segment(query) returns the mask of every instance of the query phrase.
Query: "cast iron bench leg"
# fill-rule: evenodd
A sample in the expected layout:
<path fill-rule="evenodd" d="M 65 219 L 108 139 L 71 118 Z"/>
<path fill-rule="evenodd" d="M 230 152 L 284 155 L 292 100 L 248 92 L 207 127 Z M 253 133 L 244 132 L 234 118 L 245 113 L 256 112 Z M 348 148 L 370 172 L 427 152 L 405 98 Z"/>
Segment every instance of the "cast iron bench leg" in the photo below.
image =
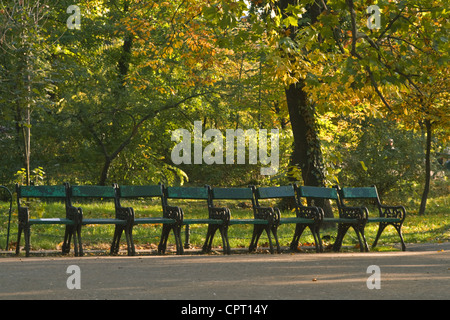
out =
<path fill-rule="evenodd" d="M 309 225 L 310 226 L 308 226 L 313 236 L 315 244 L 317 254 L 323 251 L 322 245 L 320 237 L 320 234 L 317 232 L 316 231 L 317 227 Z"/>
<path fill-rule="evenodd" d="M 206 238 L 204 244 L 202 248 L 202 252 L 205 253 L 207 253 L 211 251 L 212 246 L 212 242 L 216 232 L 219 227 L 219 225 L 217 225 L 209 224 L 208 226 Z"/>
<path fill-rule="evenodd" d="M 81 223 L 77 225 L 76 232 L 78 236 L 78 246 L 79 244 L 78 256 L 80 256 L 80 257 L 84 255 L 82 244 L 81 235 Z"/>
<path fill-rule="evenodd" d="M 62 248 L 62 254 L 68 254 L 70 251 L 70 246 L 71 238 L 73 233 L 71 229 L 74 226 L 66 225 L 65 230 L 64 238 Z"/>
<path fill-rule="evenodd" d="M 338 225 L 338 230 L 335 242 L 333 245 L 333 251 L 337 252 L 341 249 L 342 245 L 343 239 L 348 230 L 350 226 L 346 224 L 340 223 Z"/>
<path fill-rule="evenodd" d="M 26 257 L 29 257 L 30 253 L 30 235 L 31 229 L 29 224 L 26 224 L 23 229 L 24 231 L 25 245 Z"/>
<path fill-rule="evenodd" d="M 127 255 L 130 256 L 134 256 L 135 254 L 135 248 L 132 235 L 132 226 L 125 225 L 124 228 L 125 233 L 127 242 Z M 117 243 L 117 248 L 119 247 Z"/>
<path fill-rule="evenodd" d="M 118 254 L 120 239 L 123 231 L 123 227 L 119 225 L 115 225 L 114 235 L 113 238 L 111 246 L 110 253 L 111 255 L 115 255 Z"/>
<path fill-rule="evenodd" d="M 364 250 L 365 252 L 369 252 L 369 249 L 368 244 L 366 240 L 364 230 L 364 226 L 360 226 L 359 228 L 359 232 L 361 236 L 363 244 Z"/>
<path fill-rule="evenodd" d="M 253 229 L 253 233 L 250 245 L 249 246 L 249 252 L 252 252 L 256 250 L 257 244 L 261 234 L 264 229 L 264 226 L 262 225 L 255 224 Z"/>
<path fill-rule="evenodd" d="M 276 246 L 277 248 L 277 253 L 281 253 L 281 248 L 279 244 L 278 234 L 277 233 L 278 225 L 272 225 L 272 227 L 270 228 L 274 237 Z M 271 253 L 273 253 L 273 248 L 272 251 Z"/>
<path fill-rule="evenodd" d="M 360 252 L 365 252 L 367 247 L 365 240 L 365 237 L 363 242 L 361 233 L 359 228 L 360 227 L 352 225 L 353 229 L 354 229 L 358 239 L 360 248 Z"/>
<path fill-rule="evenodd" d="M 175 241 L 176 241 L 177 255 L 182 255 L 184 252 L 183 244 L 182 243 L 181 232 L 182 226 L 178 224 L 177 224 L 172 227 L 174 233 Z"/>
<path fill-rule="evenodd" d="M 172 226 L 168 224 L 163 224 L 161 238 L 160 242 L 158 246 L 158 253 L 160 254 L 164 254 L 166 250 L 167 242 Z"/>
<path fill-rule="evenodd" d="M 19 255 L 20 251 L 20 245 L 21 235 L 23 232 L 23 225 L 20 223 L 19 222 L 18 228 L 18 232 L 16 248 L 16 255 Z"/>
<path fill-rule="evenodd" d="M 228 225 L 222 225 L 219 229 L 219 230 L 221 233 L 223 244 L 223 253 L 228 255 L 231 254 L 231 248 L 229 243 L 228 234 Z"/>
<path fill-rule="evenodd" d="M 295 251 L 297 250 L 299 244 L 299 240 L 303 232 L 306 227 L 306 225 L 299 223 L 297 223 L 296 226 L 293 238 L 290 245 L 290 250 Z"/>
<path fill-rule="evenodd" d="M 393 226 L 396 228 L 396 229 L 399 235 L 401 242 L 402 247 L 402 251 L 406 251 L 406 247 L 402 233 L 401 228 L 402 228 L 402 224 L 397 224 Z"/>
<path fill-rule="evenodd" d="M 401 241 L 402 251 L 404 251 L 406 250 L 406 246 L 404 240 L 401 229 L 403 224 L 393 223 L 380 222 L 379 225 L 378 231 L 375 239 L 372 245 L 372 247 L 375 247 L 382 233 L 387 226 L 390 225 L 394 226 L 399 236 Z"/>

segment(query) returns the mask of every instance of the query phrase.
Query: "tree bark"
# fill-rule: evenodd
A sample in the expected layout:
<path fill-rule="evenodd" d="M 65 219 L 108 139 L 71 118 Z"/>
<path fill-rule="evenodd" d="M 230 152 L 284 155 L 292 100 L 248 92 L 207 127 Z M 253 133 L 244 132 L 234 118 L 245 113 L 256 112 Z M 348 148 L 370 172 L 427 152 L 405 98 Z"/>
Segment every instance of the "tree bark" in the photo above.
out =
<path fill-rule="evenodd" d="M 294 141 L 293 152 L 291 156 L 291 165 L 300 167 L 304 185 L 321 187 L 325 186 L 324 180 L 323 165 L 320 139 L 319 138 L 316 123 L 314 106 L 309 102 L 307 94 L 304 90 L 305 84 L 303 78 L 296 83 L 289 85 L 285 90 L 287 103 Z M 321 7 L 316 3 L 311 4 L 313 5 L 308 6 L 305 15 L 308 15 L 312 24 L 316 21 L 321 12 Z M 333 217 L 330 201 L 316 200 L 314 205 L 324 208 L 325 217 Z M 282 10 L 286 9 L 290 5 L 296 5 L 296 0 L 280 0 L 279 3 Z M 290 26 L 290 36 L 295 42 L 296 30 L 297 28 Z"/>

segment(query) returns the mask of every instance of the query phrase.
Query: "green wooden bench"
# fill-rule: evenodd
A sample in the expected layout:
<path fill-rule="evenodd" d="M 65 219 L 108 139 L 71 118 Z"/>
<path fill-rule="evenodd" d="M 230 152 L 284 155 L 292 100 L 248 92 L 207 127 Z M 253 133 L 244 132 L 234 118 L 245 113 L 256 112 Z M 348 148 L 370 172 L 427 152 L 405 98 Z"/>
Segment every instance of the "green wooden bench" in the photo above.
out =
<path fill-rule="evenodd" d="M 266 226 L 269 224 L 269 219 L 261 219 L 255 217 L 255 203 L 252 187 L 242 188 L 212 188 L 208 185 L 209 196 L 208 205 L 210 217 L 219 217 L 226 222 L 222 225 L 209 225 L 207 240 L 209 238 L 208 247 L 210 251 L 212 240 L 217 229 L 219 229 L 222 235 L 222 238 L 226 238 L 226 249 L 224 249 L 224 253 L 230 254 L 231 252 L 228 235 L 228 227 L 231 225 L 254 225 Z M 241 218 L 231 217 L 231 210 L 227 207 L 219 207 L 214 205 L 214 200 L 240 200 L 238 201 L 249 200 L 252 202 L 252 206 L 254 218 Z M 254 239 L 253 238 L 249 248 L 250 251 L 255 250 Z"/>
<path fill-rule="evenodd" d="M 272 211 L 275 218 L 272 228 L 272 232 L 281 225 L 286 224 L 296 224 L 296 228 L 294 234 L 293 239 L 290 245 L 290 249 L 295 251 L 298 246 L 299 240 L 303 232 L 307 227 L 310 229 L 315 241 L 316 251 L 319 252 L 322 250 L 319 232 L 322 220 L 322 213 L 315 207 L 311 207 L 299 206 L 297 202 L 294 186 L 289 184 L 288 186 L 270 187 L 262 187 L 255 189 L 255 198 L 256 206 L 259 207 L 261 199 L 282 199 L 291 200 L 290 203 L 294 206 L 296 214 L 295 217 L 282 217 L 280 210 L 276 207 L 266 207 L 266 210 Z M 278 252 L 280 252 L 280 249 L 277 240 Z"/>
<path fill-rule="evenodd" d="M 376 205 L 378 210 L 378 217 L 368 217 L 367 223 L 379 223 L 379 226 L 377 234 L 372 246 L 375 247 L 383 231 L 387 226 L 392 225 L 396 230 L 400 238 L 402 248 L 402 252 L 406 250 L 406 246 L 403 237 L 401 228 L 406 217 L 406 209 L 402 206 L 390 206 L 382 204 L 379 197 L 376 186 L 370 187 L 338 188 L 342 207 L 346 207 L 345 201 L 359 200 L 366 199 L 370 201 Z"/>
<path fill-rule="evenodd" d="M 206 205 L 208 200 L 208 191 L 207 187 L 164 187 L 164 196 L 166 201 L 169 199 L 200 200 L 204 200 Z M 185 227 L 185 248 L 190 248 L 190 225 L 197 224 L 220 225 L 224 226 L 228 221 L 223 216 L 208 216 L 208 218 L 190 218 L 186 219 L 186 216 L 183 210 L 180 206 L 170 207 L 184 218 L 182 223 Z M 221 233 L 224 253 L 226 253 L 227 247 L 227 239 L 225 234 Z M 206 238 L 205 242 L 202 248 L 202 252 L 208 252 L 209 245 L 208 247 L 209 238 Z"/>
<path fill-rule="evenodd" d="M 79 210 L 66 210 L 65 218 L 31 218 L 29 207 L 24 206 L 24 199 L 32 198 L 49 200 L 54 199 L 54 200 L 63 201 L 67 204 L 67 192 L 66 194 L 67 185 L 53 186 L 22 186 L 16 184 L 18 215 L 18 232 L 16 254 L 20 254 L 20 243 L 22 232 L 24 235 L 26 256 L 28 257 L 30 253 L 30 241 L 31 225 L 65 225 L 66 227 L 62 249 L 62 253 L 66 254 L 70 252 L 70 242 L 73 235 L 74 241 L 74 252 L 77 257 L 82 254 L 80 231 L 79 227 L 81 220 L 81 216 Z"/>
<path fill-rule="evenodd" d="M 265 199 L 272 198 L 269 191 L 271 187 L 263 188 L 256 188 L 255 186 L 251 186 L 254 197 L 254 218 L 256 219 L 267 220 L 267 224 L 258 224 L 254 225 L 254 228 L 251 242 L 249 248 L 250 252 L 256 250 L 259 239 L 263 231 L 265 231 L 268 237 L 270 249 L 270 253 L 274 253 L 274 251 L 271 236 L 271 232 L 274 237 L 276 244 L 277 248 L 277 252 L 280 253 L 281 249 L 279 243 L 277 232 L 278 227 L 280 223 L 280 210 L 276 207 L 261 206 L 259 202 L 260 199 Z"/>
<path fill-rule="evenodd" d="M 343 240 L 349 228 L 352 227 L 357 235 L 361 252 L 368 251 L 368 246 L 365 238 L 364 231 L 368 215 L 367 209 L 363 207 L 342 207 L 340 204 L 337 188 L 314 187 L 310 186 L 295 186 L 299 203 L 302 198 L 313 199 L 326 199 L 335 201 L 338 207 L 339 217 L 330 218 L 325 216 L 322 208 L 318 207 L 323 216 L 323 223 L 338 223 L 338 229 L 335 243 L 333 245 L 333 250 L 337 252 L 341 249 Z"/>
<path fill-rule="evenodd" d="M 132 241 L 131 233 L 134 217 L 131 215 L 129 210 L 116 210 L 115 218 L 86 218 L 81 207 L 77 207 L 81 217 L 81 225 L 98 225 L 112 224 L 116 226 L 116 230 L 115 235 L 124 231 L 126 236 L 127 244 L 127 249 L 128 255 L 132 255 L 134 245 Z M 85 185 L 81 186 L 69 186 L 68 193 L 67 210 L 74 210 L 72 203 L 74 199 L 103 199 L 116 200 L 115 190 L 115 186 L 98 186 Z M 118 245 L 116 242 L 118 237 L 113 237 L 113 241 L 111 245 L 111 254 L 113 254 Z M 82 248 L 80 249 L 80 254 L 83 255 Z M 119 207 L 115 203 L 116 208 Z"/>
<path fill-rule="evenodd" d="M 163 187 L 162 183 L 157 185 L 137 186 L 129 186 L 121 185 L 116 188 L 116 210 L 128 210 L 130 216 L 134 218 L 131 228 L 135 225 L 144 224 L 163 224 L 160 242 L 158 246 L 158 253 L 165 253 L 167 245 L 167 241 L 171 231 L 173 231 L 176 243 L 177 254 L 182 254 L 183 250 L 181 238 L 181 228 L 183 220 L 182 212 L 181 212 L 175 207 L 168 206 L 167 201 L 164 197 Z M 122 207 L 119 199 L 128 199 L 130 198 L 160 198 L 163 211 L 162 217 L 137 217 L 133 207 Z M 114 249 L 114 253 L 118 253 L 118 244 L 123 230 L 118 226 L 116 226 L 115 241 L 112 242 L 117 245 Z M 132 251 L 133 256 L 135 253 L 135 249 L 133 244 Z M 130 237 L 132 237 L 132 228 L 130 231 Z"/>

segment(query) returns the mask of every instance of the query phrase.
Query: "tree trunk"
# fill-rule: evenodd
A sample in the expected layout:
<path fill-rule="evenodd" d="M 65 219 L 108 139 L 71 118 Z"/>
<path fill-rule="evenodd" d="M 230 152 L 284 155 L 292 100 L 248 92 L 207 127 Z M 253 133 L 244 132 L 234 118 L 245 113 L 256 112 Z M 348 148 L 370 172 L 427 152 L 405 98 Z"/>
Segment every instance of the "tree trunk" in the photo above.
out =
<path fill-rule="evenodd" d="M 320 146 L 320 141 L 316 127 L 315 114 L 314 108 L 308 104 L 307 98 L 307 94 L 303 89 L 304 85 L 302 81 L 289 86 L 286 90 L 286 95 L 289 114 L 294 140 L 294 147 L 291 159 L 291 165 L 298 166 L 301 170 L 304 185 L 324 187 L 324 179 L 322 157 Z M 326 217 L 333 217 L 331 206 L 329 201 L 316 201 L 315 205 L 323 208 Z"/>
<path fill-rule="evenodd" d="M 315 108 L 308 101 L 307 93 L 303 90 L 305 85 L 304 80 L 299 80 L 298 82 L 290 85 L 285 90 L 289 114 L 294 140 L 294 146 L 290 164 L 300 167 L 304 185 L 323 187 L 325 178 L 323 171 L 323 163 L 322 158 L 321 145 L 316 126 L 315 113 Z M 304 16 L 308 16 L 312 23 L 316 22 L 322 8 L 315 2 L 306 8 L 307 10 Z M 322 200 L 316 200 L 314 205 L 324 208 L 325 217 L 333 217 L 330 202 Z M 290 5 L 297 5 L 297 0 L 279 0 L 280 8 L 284 11 Z M 295 37 L 297 28 L 290 26 L 290 36 L 295 42 Z"/>
<path fill-rule="evenodd" d="M 108 173 L 110 168 L 111 162 L 112 160 L 109 156 L 105 155 L 105 160 L 101 174 L 99 182 L 99 185 L 104 186 L 106 185 L 106 181 L 108 177 Z"/>
<path fill-rule="evenodd" d="M 425 122 L 426 128 L 426 145 L 425 168 L 425 184 L 423 192 L 419 211 L 419 215 L 424 215 L 425 213 L 427 199 L 430 188 L 431 172 L 431 161 L 430 157 L 431 151 L 432 129 L 432 125 L 430 120 L 427 119 Z"/>

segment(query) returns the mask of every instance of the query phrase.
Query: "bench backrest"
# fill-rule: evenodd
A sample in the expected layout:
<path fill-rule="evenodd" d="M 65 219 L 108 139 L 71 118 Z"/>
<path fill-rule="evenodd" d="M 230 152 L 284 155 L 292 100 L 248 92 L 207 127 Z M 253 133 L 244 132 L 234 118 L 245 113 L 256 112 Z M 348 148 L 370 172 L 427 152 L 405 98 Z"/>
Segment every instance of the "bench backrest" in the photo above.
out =
<path fill-rule="evenodd" d="M 342 188 L 338 188 L 340 197 L 340 204 L 345 207 L 345 200 L 352 202 L 354 200 L 360 200 L 362 199 L 370 202 L 373 204 L 377 205 L 379 210 L 381 210 L 381 204 L 377 190 L 375 185 L 370 187 L 356 187 Z M 358 205 L 362 205 L 359 202 Z"/>
<path fill-rule="evenodd" d="M 317 199 L 327 199 L 338 200 L 338 196 L 337 189 L 335 188 L 318 187 L 308 186 L 296 186 L 296 189 L 298 197 L 310 198 Z"/>
<path fill-rule="evenodd" d="M 165 198 L 180 199 L 192 199 L 207 200 L 208 198 L 208 191 L 206 187 L 168 187 L 163 189 L 165 189 Z"/>
<path fill-rule="evenodd" d="M 291 184 L 287 186 L 269 187 L 261 187 L 257 188 L 253 187 L 253 191 L 255 196 L 254 201 L 256 207 L 260 207 L 259 199 L 275 199 L 277 198 L 282 199 L 287 199 L 291 198 L 293 200 L 293 204 L 295 204 L 295 193 L 294 188 Z M 296 211 L 298 206 L 295 206 Z"/>
<path fill-rule="evenodd" d="M 377 190 L 375 186 L 371 187 L 358 187 L 344 188 L 340 189 L 340 195 L 341 195 L 343 199 L 378 199 L 378 194 Z"/>
<path fill-rule="evenodd" d="M 252 204 L 251 206 L 255 214 L 255 200 L 252 187 L 242 188 L 238 187 L 222 188 L 212 188 L 209 186 L 207 186 L 210 196 L 208 200 L 208 205 L 210 208 L 214 207 L 214 200 L 250 200 Z"/>
<path fill-rule="evenodd" d="M 54 198 L 63 199 L 67 202 L 67 198 L 66 187 L 65 185 L 45 186 L 21 186 L 18 184 L 16 184 L 17 200 L 17 205 L 20 209 L 21 206 L 20 201 L 21 198 Z"/>
<path fill-rule="evenodd" d="M 66 198 L 66 188 L 64 185 L 56 186 L 21 186 L 17 185 L 17 197 L 20 198 Z"/>
<path fill-rule="evenodd" d="M 132 186 L 122 185 L 117 187 L 118 195 L 121 198 L 127 198 L 150 197 L 161 197 L 163 196 L 163 192 L 162 185 L 154 185 L 136 186 Z"/>
<path fill-rule="evenodd" d="M 253 193 L 251 188 L 244 188 L 232 187 L 230 188 L 212 188 L 210 193 L 212 199 L 234 200 L 253 200 Z"/>
<path fill-rule="evenodd" d="M 294 189 L 292 185 L 287 185 L 289 186 L 269 187 L 260 187 L 255 190 L 255 194 L 257 199 L 261 199 L 280 198 L 286 198 L 295 197 L 295 194 Z"/>
<path fill-rule="evenodd" d="M 85 185 L 81 186 L 70 186 L 70 197 L 75 198 L 115 198 L 115 190 L 113 186 L 96 186 Z"/>

